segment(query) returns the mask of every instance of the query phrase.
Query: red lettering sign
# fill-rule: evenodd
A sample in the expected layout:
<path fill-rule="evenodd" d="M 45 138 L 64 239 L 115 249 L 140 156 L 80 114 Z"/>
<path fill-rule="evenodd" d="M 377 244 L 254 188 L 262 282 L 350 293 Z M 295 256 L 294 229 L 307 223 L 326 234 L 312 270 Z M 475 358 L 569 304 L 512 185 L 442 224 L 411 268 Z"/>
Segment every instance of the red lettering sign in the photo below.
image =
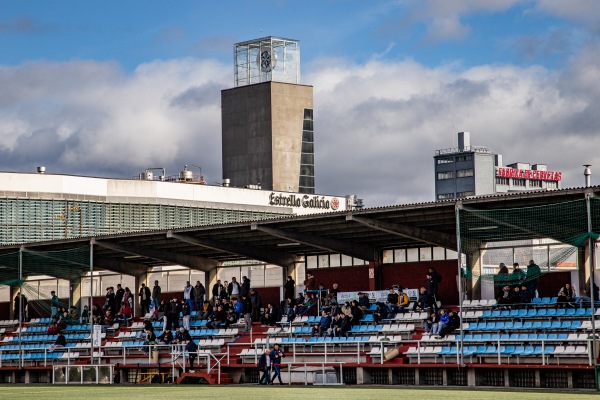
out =
<path fill-rule="evenodd" d="M 499 167 L 497 170 L 497 177 L 504 178 L 512 178 L 532 180 L 557 181 L 555 182 L 562 181 L 562 172 L 545 171 L 535 170 L 526 170 L 511 168 Z"/>

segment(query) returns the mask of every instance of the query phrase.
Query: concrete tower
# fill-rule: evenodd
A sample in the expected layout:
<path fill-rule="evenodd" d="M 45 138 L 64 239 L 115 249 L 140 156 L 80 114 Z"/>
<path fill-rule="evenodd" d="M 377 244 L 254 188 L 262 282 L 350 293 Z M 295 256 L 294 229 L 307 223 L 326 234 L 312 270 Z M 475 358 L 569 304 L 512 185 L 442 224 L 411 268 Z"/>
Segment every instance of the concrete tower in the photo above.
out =
<path fill-rule="evenodd" d="M 300 85 L 300 50 L 298 41 L 274 37 L 267 37 L 234 44 L 235 81 L 234 88 L 223 90 L 221 94 L 222 110 L 222 147 L 223 179 L 230 179 L 232 186 L 242 187 L 250 185 L 260 185 L 262 189 L 314 194 L 313 86 Z"/>

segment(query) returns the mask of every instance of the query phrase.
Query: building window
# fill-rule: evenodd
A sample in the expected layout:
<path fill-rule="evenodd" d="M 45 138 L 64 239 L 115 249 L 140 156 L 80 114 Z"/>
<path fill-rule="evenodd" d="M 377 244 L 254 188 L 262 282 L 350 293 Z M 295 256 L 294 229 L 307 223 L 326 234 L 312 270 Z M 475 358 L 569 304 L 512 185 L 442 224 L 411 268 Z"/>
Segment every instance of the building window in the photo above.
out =
<path fill-rule="evenodd" d="M 524 179 L 513 179 L 513 186 L 525 187 L 526 185 L 526 180 Z"/>
<path fill-rule="evenodd" d="M 541 188 L 542 186 L 542 181 L 538 180 L 531 180 L 529 183 L 530 187 Z"/>
<path fill-rule="evenodd" d="M 462 170 L 457 170 L 456 173 L 457 178 L 467 177 L 471 177 L 475 174 L 474 173 L 473 169 L 460 169 Z"/>
<path fill-rule="evenodd" d="M 508 186 L 509 184 L 509 179 L 507 178 L 496 178 L 496 184 L 499 185 L 504 185 Z"/>
<path fill-rule="evenodd" d="M 546 189 L 557 189 L 558 187 L 558 183 L 554 181 L 547 181 L 546 184 Z"/>
<path fill-rule="evenodd" d="M 449 158 L 438 158 L 437 160 L 437 164 L 442 164 L 453 163 L 454 161 L 452 157 L 447 157 Z"/>
<path fill-rule="evenodd" d="M 454 193 L 447 193 L 443 194 L 438 194 L 438 200 L 453 199 L 454 197 Z"/>
<path fill-rule="evenodd" d="M 301 157 L 299 184 L 299 193 L 315 194 L 314 175 L 314 136 L 313 113 L 313 109 L 304 109 L 303 130 L 302 134 Z"/>
<path fill-rule="evenodd" d="M 471 161 L 473 160 L 473 156 L 471 155 L 465 155 L 463 156 L 457 156 L 456 158 L 456 162 L 460 162 Z"/>
<path fill-rule="evenodd" d="M 454 171 L 449 171 L 445 172 L 438 172 L 437 177 L 438 180 L 442 180 L 453 179 L 454 177 Z"/>
<path fill-rule="evenodd" d="M 462 198 L 466 197 L 473 196 L 475 195 L 473 191 L 466 191 L 464 192 L 458 192 L 457 194 L 457 198 Z"/>

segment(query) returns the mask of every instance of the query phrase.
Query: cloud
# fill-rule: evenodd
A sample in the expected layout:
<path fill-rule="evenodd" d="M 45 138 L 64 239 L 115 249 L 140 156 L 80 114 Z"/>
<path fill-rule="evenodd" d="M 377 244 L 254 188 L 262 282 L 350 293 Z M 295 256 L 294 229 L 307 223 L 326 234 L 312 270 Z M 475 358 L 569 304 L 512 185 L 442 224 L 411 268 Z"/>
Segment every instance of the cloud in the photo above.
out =
<path fill-rule="evenodd" d="M 567 1 L 545 0 L 536 0 L 536 11 L 549 14 L 560 18 L 564 18 L 583 23 L 597 34 L 600 33 L 600 9 L 597 0 L 571 0 Z"/>
<path fill-rule="evenodd" d="M 18 16 L 9 21 L 5 22 L 0 22 L 0 33 L 15 33 L 36 34 L 40 34 L 49 32 L 55 29 L 52 25 L 44 24 L 29 17 L 25 16 Z"/>
<path fill-rule="evenodd" d="M 317 192 L 332 194 L 357 194 L 370 206 L 434 200 L 433 156 L 436 150 L 454 146 L 457 131 L 471 131 L 473 145 L 487 146 L 504 156 L 504 163 L 521 162 L 546 163 L 550 169 L 564 172 L 564 186 L 582 186 L 582 163 L 600 165 L 597 105 L 600 101 L 600 44 L 590 43 L 568 62 L 563 70 L 555 71 L 540 67 L 520 67 L 512 65 L 482 65 L 463 70 L 451 64 L 429 67 L 409 59 L 389 62 L 377 57 L 363 64 L 337 59 L 321 59 L 305 65 L 302 82 L 315 86 L 315 165 Z M 49 172 L 118 177 L 134 176 L 148 167 L 166 167 L 168 175 L 174 175 L 186 164 L 200 165 L 209 183 L 221 181 L 220 90 L 231 87 L 231 67 L 209 59 L 174 59 L 144 63 L 129 74 L 113 63 L 90 61 L 40 62 L 0 68 L 0 170 L 33 171 L 37 165 L 46 165 Z"/>
<path fill-rule="evenodd" d="M 408 19 L 414 21 L 422 22 L 426 28 L 425 42 L 433 42 L 453 40 L 463 40 L 470 32 L 470 27 L 462 20 L 466 16 L 475 13 L 489 13 L 496 12 L 508 9 L 519 2 L 519 0 L 488 0 L 484 1 L 476 0 L 455 0 L 451 1 L 443 0 L 429 0 L 421 2 L 416 2 L 415 7 L 410 9 Z"/>
<path fill-rule="evenodd" d="M 222 66 L 214 61 L 181 60 L 157 61 L 141 65 L 132 74 L 126 74 L 113 63 L 82 61 L 61 63 L 43 62 L 0 68 L 0 144 L 0 169 L 31 171 L 38 165 L 56 166 L 53 172 L 49 167 L 48 172 L 87 173 L 103 176 L 133 176 L 147 167 L 163 166 L 173 175 L 186 164 L 199 164 L 212 173 L 210 177 L 220 181 L 220 126 L 219 87 L 226 88 L 230 79 Z"/>

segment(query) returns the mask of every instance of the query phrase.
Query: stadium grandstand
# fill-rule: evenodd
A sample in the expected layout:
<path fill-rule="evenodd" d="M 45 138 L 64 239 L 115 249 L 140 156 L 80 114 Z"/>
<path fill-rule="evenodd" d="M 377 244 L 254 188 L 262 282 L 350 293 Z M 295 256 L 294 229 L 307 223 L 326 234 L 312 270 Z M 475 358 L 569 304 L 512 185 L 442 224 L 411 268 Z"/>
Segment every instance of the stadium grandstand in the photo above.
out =
<path fill-rule="evenodd" d="M 600 186 L 491 196 L 415 204 L 199 226 L 112 234 L 0 246 L 0 283 L 8 301 L 0 302 L 0 382 L 47 383 L 132 383 L 157 382 L 226 384 L 259 383 L 268 364 L 280 368 L 283 384 L 355 384 L 581 388 L 596 389 L 598 350 L 596 331 L 600 329 L 596 280 L 596 244 L 600 230 Z M 130 289 L 132 314 L 106 310 L 112 287 L 119 291 L 117 283 Z M 156 283 L 163 288 L 159 299 L 175 304 L 142 309 L 139 296 Z M 200 309 L 191 301 L 185 282 L 204 286 L 208 303 Z M 236 278 L 240 289 L 218 285 Z M 88 320 L 80 314 L 88 306 Z M 267 357 L 267 349 L 281 357 Z M 49 289 L 61 296 L 50 296 Z"/>

